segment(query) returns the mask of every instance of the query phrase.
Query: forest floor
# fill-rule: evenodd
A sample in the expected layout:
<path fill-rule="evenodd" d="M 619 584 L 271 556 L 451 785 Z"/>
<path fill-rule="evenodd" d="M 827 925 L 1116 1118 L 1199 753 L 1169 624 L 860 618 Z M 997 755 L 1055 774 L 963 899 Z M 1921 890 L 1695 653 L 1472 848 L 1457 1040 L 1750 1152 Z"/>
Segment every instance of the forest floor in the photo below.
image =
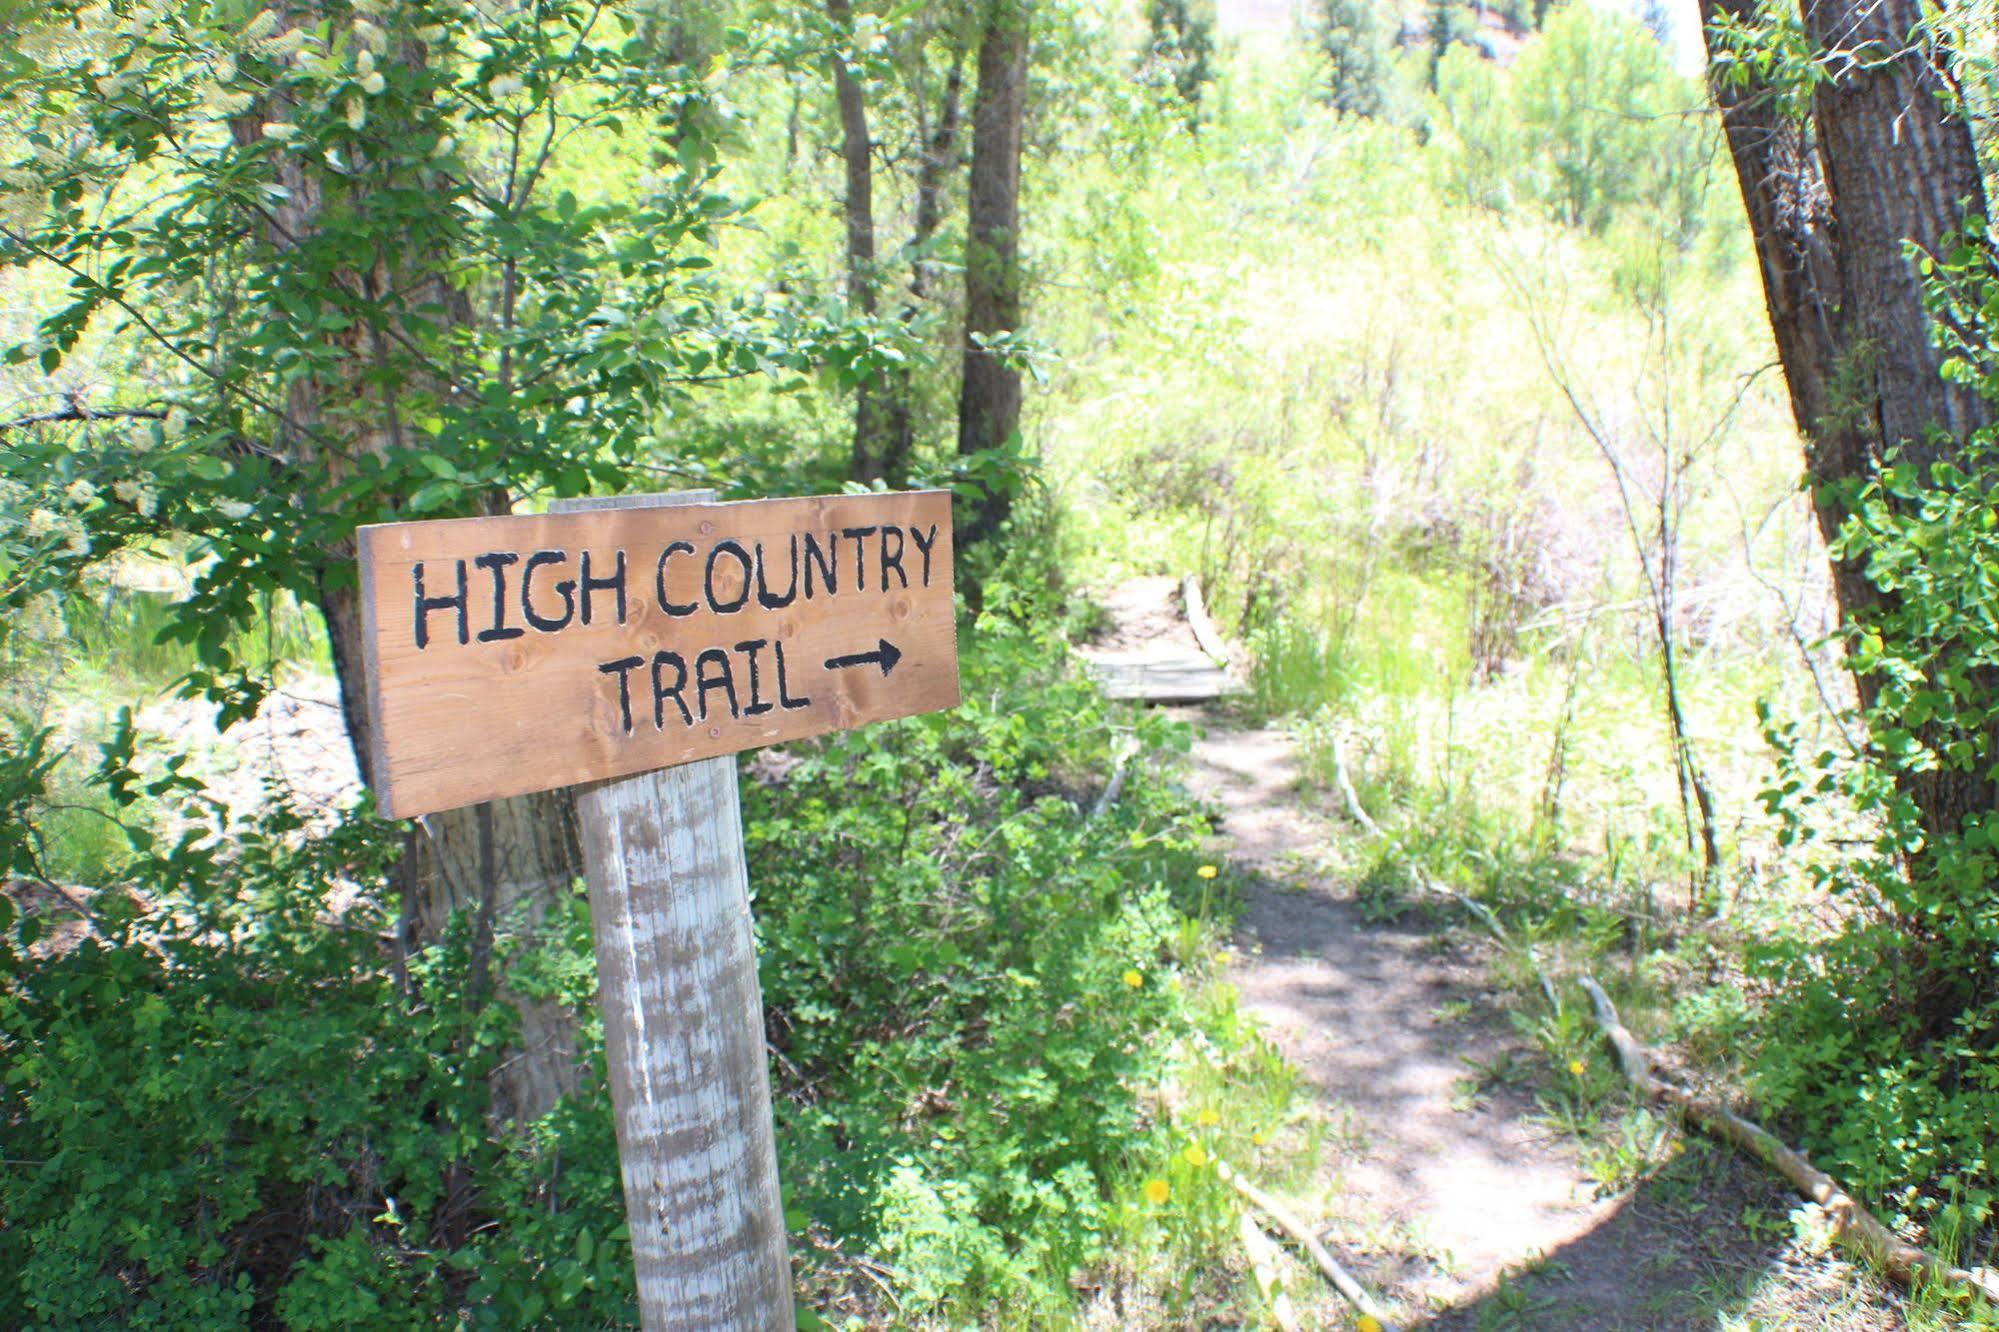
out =
<path fill-rule="evenodd" d="M 1303 1212 L 1323 1217 L 1321 1234 L 1408 1328 L 1465 1329 L 1901 1328 L 1898 1300 L 1849 1265 L 1799 1245 L 1787 1215 L 1796 1200 L 1760 1169 L 1699 1139 L 1688 1139 L 1633 1189 L 1603 1195 L 1585 1166 L 1586 1142 L 1557 1128 L 1536 1099 L 1536 1049 L 1504 1020 L 1505 1000 L 1487 977 L 1484 935 L 1426 923 L 1413 912 L 1388 920 L 1366 910 L 1326 853 L 1348 831 L 1301 785 L 1290 735 L 1191 708 L 1180 713 L 1197 726 L 1188 784 L 1219 812 L 1218 837 L 1242 890 L 1239 954 L 1230 971 L 1245 1006 L 1314 1089 L 1333 1132 Z"/>

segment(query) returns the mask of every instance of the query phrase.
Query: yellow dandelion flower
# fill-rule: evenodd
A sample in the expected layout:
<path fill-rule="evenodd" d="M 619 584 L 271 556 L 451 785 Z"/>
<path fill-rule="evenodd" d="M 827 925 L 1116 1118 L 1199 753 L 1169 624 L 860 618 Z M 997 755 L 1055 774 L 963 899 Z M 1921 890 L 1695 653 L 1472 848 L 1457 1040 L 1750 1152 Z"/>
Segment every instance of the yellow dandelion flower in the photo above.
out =
<path fill-rule="evenodd" d="M 1217 1125 L 1220 1119 L 1218 1112 L 1211 1108 L 1205 1108 L 1198 1112 L 1196 1119 L 1198 1124 L 1205 1127 L 1211 1127 Z"/>
<path fill-rule="evenodd" d="M 1151 1179 L 1144 1184 L 1142 1189 L 1143 1195 L 1147 1202 L 1154 1206 L 1163 1206 L 1168 1200 L 1170 1196 L 1170 1189 L 1165 1181 L 1158 1179 Z"/>
<path fill-rule="evenodd" d="M 1127 969 L 1122 976 L 1123 983 L 1128 987 L 1136 989 L 1143 985 L 1143 975 L 1135 969 Z"/>
<path fill-rule="evenodd" d="M 1218 876 L 1218 868 L 1212 864 L 1204 864 L 1196 870 L 1197 876 L 1206 880 L 1212 880 Z"/>
<path fill-rule="evenodd" d="M 1354 1326 L 1357 1332 L 1382 1332 L 1382 1325 L 1378 1319 L 1369 1314 L 1360 1314 L 1356 1319 Z"/>
<path fill-rule="evenodd" d="M 1585 1071 L 1585 1065 L 1583 1061 L 1579 1059 L 1572 1059 L 1568 1065 L 1568 1071 L 1574 1076 L 1581 1077 Z"/>
<path fill-rule="evenodd" d="M 1266 1135 L 1259 1131 L 1252 1133 L 1251 1138 L 1252 1144 L 1259 1147 L 1265 1144 L 1267 1140 Z"/>
<path fill-rule="evenodd" d="M 1191 1144 L 1183 1150 L 1182 1156 L 1188 1165 L 1197 1169 L 1205 1166 L 1209 1160 L 1208 1155 L 1200 1144 Z"/>

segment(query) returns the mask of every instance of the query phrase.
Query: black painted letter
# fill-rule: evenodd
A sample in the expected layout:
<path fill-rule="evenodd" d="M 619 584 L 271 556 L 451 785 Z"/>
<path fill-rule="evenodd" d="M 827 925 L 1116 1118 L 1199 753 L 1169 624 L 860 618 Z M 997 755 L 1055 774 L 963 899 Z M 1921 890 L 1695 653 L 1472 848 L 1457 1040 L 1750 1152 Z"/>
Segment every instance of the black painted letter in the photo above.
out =
<path fill-rule="evenodd" d="M 770 592 L 766 577 L 766 565 L 764 544 L 760 539 L 756 544 L 756 594 L 759 605 L 766 609 L 778 609 L 790 605 L 797 596 L 799 573 L 799 560 L 798 537 L 794 532 L 789 539 L 790 577 L 786 592 L 780 597 Z"/>
<path fill-rule="evenodd" d="M 670 696 L 678 708 L 685 724 L 692 726 L 694 718 L 681 693 L 687 682 L 687 670 L 684 660 L 679 654 L 668 651 L 658 651 L 652 659 L 652 681 L 656 729 L 664 730 L 665 700 Z M 662 683 L 662 667 L 671 666 L 675 673 L 674 681 L 670 688 Z"/>
<path fill-rule="evenodd" d="M 788 711 L 810 707 L 810 698 L 792 698 L 788 692 L 783 643 L 779 641 L 772 644 L 776 663 L 776 673 L 780 707 Z"/>
<path fill-rule="evenodd" d="M 626 565 L 625 552 L 621 549 L 616 552 L 616 561 L 613 573 L 606 578 L 593 578 L 591 572 L 591 554 L 587 549 L 582 552 L 580 564 L 581 599 L 581 623 L 586 626 L 591 623 L 592 593 L 599 590 L 610 590 L 615 592 L 617 622 L 622 625 L 626 620 L 626 600 L 625 585 Z"/>
<path fill-rule="evenodd" d="M 417 562 L 413 568 L 415 599 L 414 639 L 417 649 L 426 649 L 429 639 L 427 618 L 430 611 L 455 608 L 457 612 L 457 640 L 462 646 L 468 642 L 468 596 L 466 561 L 455 561 L 457 593 L 453 596 L 432 597 L 426 595 L 423 562 Z"/>
<path fill-rule="evenodd" d="M 774 705 L 762 699 L 760 691 L 760 680 L 757 655 L 769 642 L 765 639 L 755 639 L 735 644 L 735 650 L 746 655 L 748 674 L 749 702 L 742 710 L 743 716 L 755 716 L 771 711 Z"/>
<path fill-rule="evenodd" d="M 562 600 L 564 608 L 560 618 L 543 617 L 533 607 L 531 595 L 535 571 L 542 566 L 565 564 L 568 556 L 563 552 L 544 550 L 533 553 L 524 564 L 521 591 L 521 603 L 524 616 L 530 626 L 541 632 L 548 633 L 556 632 L 567 626 L 575 616 L 574 581 L 566 579 L 553 583 L 553 589 Z"/>
<path fill-rule="evenodd" d="M 521 637 L 526 632 L 522 628 L 506 626 L 505 568 L 519 561 L 518 555 L 512 552 L 492 552 L 478 555 L 473 562 L 476 566 L 491 571 L 494 586 L 492 627 L 478 632 L 477 639 L 482 642 L 497 641 Z"/>
<path fill-rule="evenodd" d="M 698 610 L 698 603 L 675 603 L 668 600 L 666 567 L 670 557 L 677 553 L 692 555 L 695 549 L 689 542 L 676 540 L 667 546 L 660 557 L 656 573 L 656 590 L 658 603 L 668 616 L 681 617 L 693 614 Z"/>
<path fill-rule="evenodd" d="M 708 719 L 707 694 L 712 687 L 725 691 L 732 719 L 740 716 L 731 663 L 728 653 L 724 649 L 710 648 L 702 651 L 696 659 L 695 672 L 699 715 L 704 722 Z M 706 668 L 711 661 L 720 666 L 720 676 L 707 674 Z"/>
<path fill-rule="evenodd" d="M 736 540 L 724 538 L 712 547 L 705 566 L 704 593 L 710 609 L 719 615 L 737 612 L 746 604 L 751 592 L 752 562 L 748 553 Z M 717 599 L 715 577 L 717 559 L 726 552 L 731 554 L 740 562 L 742 574 L 741 589 L 733 601 L 725 603 Z M 697 675 L 699 670 L 699 659 L 697 659 Z"/>
<path fill-rule="evenodd" d="M 931 524 L 927 535 L 912 525 L 909 529 L 909 535 L 917 546 L 923 561 L 922 586 L 929 587 L 931 579 L 931 557 L 938 530 L 936 524 Z"/>
<path fill-rule="evenodd" d="M 905 548 L 903 528 L 889 523 L 881 528 L 880 547 L 880 581 L 883 592 L 889 591 L 888 577 L 891 569 L 895 572 L 903 588 L 907 588 L 909 584 L 908 576 L 901 565 Z M 893 553 L 891 553 L 891 536 L 893 540 Z"/>
<path fill-rule="evenodd" d="M 865 544 L 865 537 L 878 531 L 877 526 L 867 526 L 842 529 L 841 535 L 854 541 L 856 548 L 856 582 L 857 590 L 864 591 L 866 587 L 865 572 L 866 567 Z"/>
<path fill-rule="evenodd" d="M 830 564 L 826 553 L 821 551 L 814 536 L 808 533 L 803 535 L 805 575 L 805 598 L 809 601 L 813 596 L 813 565 L 818 564 L 827 595 L 837 595 L 838 567 L 838 548 L 837 539 L 829 537 Z"/>
<path fill-rule="evenodd" d="M 603 663 L 598 668 L 601 673 L 617 675 L 619 704 L 624 734 L 629 734 L 634 730 L 630 704 L 629 675 L 630 671 L 644 664 L 644 657 L 632 656 Z"/>

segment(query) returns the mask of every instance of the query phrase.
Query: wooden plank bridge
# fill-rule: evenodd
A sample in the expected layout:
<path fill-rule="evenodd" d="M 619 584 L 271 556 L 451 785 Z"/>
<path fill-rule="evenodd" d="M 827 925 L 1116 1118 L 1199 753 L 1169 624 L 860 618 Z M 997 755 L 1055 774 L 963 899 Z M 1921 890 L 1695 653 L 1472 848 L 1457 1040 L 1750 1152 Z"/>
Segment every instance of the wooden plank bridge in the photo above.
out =
<path fill-rule="evenodd" d="M 1234 665 L 1235 655 L 1221 637 L 1205 609 L 1198 580 L 1190 575 L 1177 581 L 1165 576 L 1140 577 L 1119 585 L 1104 600 L 1114 626 L 1101 642 L 1076 647 L 1076 653 L 1108 697 L 1154 704 L 1205 703 L 1247 691 Z"/>

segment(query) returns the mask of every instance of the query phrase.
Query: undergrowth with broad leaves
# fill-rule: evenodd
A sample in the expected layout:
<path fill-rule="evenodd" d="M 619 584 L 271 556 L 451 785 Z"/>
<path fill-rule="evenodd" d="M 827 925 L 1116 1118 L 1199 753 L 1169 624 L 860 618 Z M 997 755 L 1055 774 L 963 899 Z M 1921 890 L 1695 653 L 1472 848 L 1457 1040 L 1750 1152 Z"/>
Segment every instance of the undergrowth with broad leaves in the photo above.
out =
<path fill-rule="evenodd" d="M 487 1076 L 507 1050 L 517 1010 L 475 993 L 467 920 L 436 946 L 399 960 L 392 951 L 398 829 L 355 807 L 330 828 L 311 826 L 280 797 L 255 824 L 233 824 L 191 776 L 120 729 L 89 784 L 119 821 L 125 856 L 109 882 L 61 895 L 23 880 L 0 908 L 0 1069 L 8 1107 L 0 1122 L 0 1320 L 15 1325 L 246 1326 L 601 1326 L 634 1318 L 630 1263 L 592 993 L 587 906 L 579 890 L 570 909 L 501 960 L 508 990 L 576 1005 L 586 1014 L 584 1089 L 522 1133 L 491 1124 Z M 781 1172 L 806 1284 L 836 1310 L 851 1301 L 856 1257 L 890 1274 L 883 1317 L 976 1316 L 1029 1324 L 1074 1307 L 1094 1270 L 1114 1267 L 1186 1304 L 1228 1291 L 1226 1195 L 1193 1160 L 1160 1091 L 1196 1050 L 1211 1101 L 1226 1103 L 1220 1065 L 1257 1045 L 1227 996 L 1205 982 L 1223 926 L 1213 883 L 1194 864 L 1201 825 L 1159 761 L 1186 743 L 1183 726 L 1113 707 L 1068 672 L 1043 568 L 987 578 L 984 610 L 964 635 L 964 707 L 802 746 L 750 768 L 743 799 L 780 1123 Z M 1199 1122 L 1210 1145 L 1225 1131 L 1276 1135 L 1289 1111 L 1281 1065 L 1250 1057 L 1241 1076 L 1267 1093 L 1227 1131 L 1211 1110 Z M 1091 816 L 1127 739 L 1138 744 L 1118 800 Z"/>

